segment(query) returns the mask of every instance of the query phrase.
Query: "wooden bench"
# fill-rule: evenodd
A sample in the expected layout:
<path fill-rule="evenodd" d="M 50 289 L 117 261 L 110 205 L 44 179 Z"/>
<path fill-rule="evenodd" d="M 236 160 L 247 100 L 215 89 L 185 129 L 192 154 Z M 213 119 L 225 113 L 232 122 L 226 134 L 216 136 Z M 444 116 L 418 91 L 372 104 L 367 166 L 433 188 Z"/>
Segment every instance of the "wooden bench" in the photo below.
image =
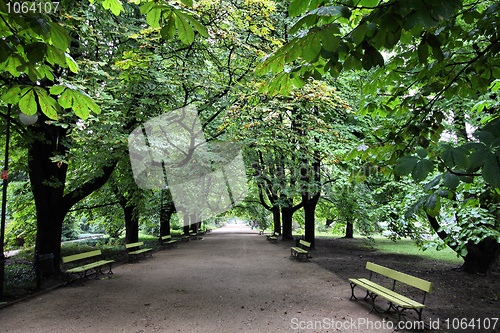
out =
<path fill-rule="evenodd" d="M 267 240 L 273 242 L 277 242 L 278 240 L 278 238 L 280 234 L 275 232 L 275 230 L 272 234 L 268 235 L 265 236 L 267 236 Z"/>
<path fill-rule="evenodd" d="M 356 299 L 354 292 L 354 288 L 358 286 L 366 290 L 367 293 L 364 299 L 370 297 L 372 302 L 372 307 L 370 313 L 375 309 L 375 299 L 379 296 L 389 301 L 389 307 L 387 311 L 394 309 L 398 315 L 398 326 L 403 312 L 410 309 L 415 311 L 418 315 L 420 321 L 422 321 L 422 311 L 426 306 L 424 305 L 427 293 L 431 293 L 432 283 L 422 279 L 412 276 L 370 262 L 366 262 L 366 269 L 370 270 L 370 275 L 368 279 L 363 278 L 357 279 L 349 279 L 352 293 L 351 299 Z M 423 298 L 422 302 L 418 302 L 400 294 L 395 291 L 396 283 L 399 282 L 411 286 L 423 292 Z M 392 287 L 387 288 L 372 281 L 372 276 L 374 272 L 382 276 L 392 280 Z"/>
<path fill-rule="evenodd" d="M 134 243 L 126 244 L 125 246 L 128 254 L 129 260 L 129 262 L 133 261 L 131 259 L 135 257 L 138 261 L 139 259 L 139 255 L 142 255 L 141 254 L 145 257 L 148 252 L 150 253 L 150 257 L 152 257 L 152 248 L 140 248 L 145 244 L 142 242 L 136 242 Z"/>
<path fill-rule="evenodd" d="M 113 274 L 112 269 L 112 263 L 116 262 L 113 260 L 98 260 L 102 254 L 101 250 L 96 250 L 73 255 L 62 257 L 62 263 L 66 266 L 79 262 L 79 264 L 86 263 L 75 267 L 68 268 L 65 272 L 67 276 L 67 285 L 71 280 L 71 275 L 78 275 L 77 281 L 87 277 L 87 273 L 90 271 L 95 271 L 95 279 L 98 279 L 98 274 L 105 274 L 102 272 L 102 268 L 105 264 L 109 266 L 109 270 L 106 274 Z"/>
<path fill-rule="evenodd" d="M 299 241 L 299 247 L 291 247 L 291 256 L 292 256 L 300 260 L 302 259 L 300 258 L 306 259 L 303 261 L 309 261 L 308 258 L 309 251 L 312 244 L 301 239 Z"/>
<path fill-rule="evenodd" d="M 172 239 L 172 236 L 170 235 L 166 235 L 164 236 L 160 236 L 159 239 L 160 245 L 164 247 L 170 248 L 177 244 L 177 240 Z"/>

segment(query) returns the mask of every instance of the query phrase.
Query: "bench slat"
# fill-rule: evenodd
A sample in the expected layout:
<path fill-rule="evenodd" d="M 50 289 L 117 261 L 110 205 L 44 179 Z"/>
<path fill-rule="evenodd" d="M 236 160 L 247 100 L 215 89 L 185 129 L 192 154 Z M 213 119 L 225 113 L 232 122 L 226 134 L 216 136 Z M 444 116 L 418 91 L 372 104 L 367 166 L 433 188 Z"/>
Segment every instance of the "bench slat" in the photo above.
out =
<path fill-rule="evenodd" d="M 366 268 L 367 269 L 390 278 L 414 287 L 424 291 L 430 293 L 432 287 L 432 283 L 422 279 L 403 273 L 393 270 L 389 268 L 372 263 L 367 261 Z"/>
<path fill-rule="evenodd" d="M 126 250 L 127 249 L 135 247 L 139 247 L 145 243 L 142 242 L 138 242 L 134 243 L 130 243 L 125 245 L 126 246 Z"/>
<path fill-rule="evenodd" d="M 361 278 L 363 279 L 350 279 L 348 280 L 363 288 L 386 299 L 396 305 L 406 308 L 410 308 L 421 309 L 426 307 L 425 305 L 415 301 L 387 288 L 379 285 L 374 282 L 367 279 Z"/>
<path fill-rule="evenodd" d="M 63 263 L 66 263 L 78 260 L 89 258 L 95 256 L 101 255 L 101 250 L 93 250 L 95 251 L 84 252 L 86 253 L 81 253 L 63 257 L 62 260 Z"/>

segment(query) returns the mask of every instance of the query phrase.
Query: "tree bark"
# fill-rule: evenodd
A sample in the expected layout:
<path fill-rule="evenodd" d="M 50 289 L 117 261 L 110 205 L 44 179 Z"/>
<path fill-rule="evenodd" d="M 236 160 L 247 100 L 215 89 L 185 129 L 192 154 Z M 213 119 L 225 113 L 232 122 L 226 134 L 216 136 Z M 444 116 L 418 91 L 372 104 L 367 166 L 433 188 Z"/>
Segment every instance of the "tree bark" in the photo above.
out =
<path fill-rule="evenodd" d="M 463 270 L 470 273 L 475 273 L 488 274 L 499 269 L 500 259 L 500 245 L 497 240 L 489 237 L 476 244 L 470 241 L 468 242 L 467 247 L 468 252 L 464 259 L 464 263 L 462 267 Z"/>
<path fill-rule="evenodd" d="M 281 225 L 280 206 L 278 205 L 274 205 L 272 208 L 273 217 L 274 227 L 274 232 L 278 234 L 282 234 Z"/>
<path fill-rule="evenodd" d="M 315 249 L 315 211 L 319 197 L 319 192 L 313 196 L 308 198 L 307 199 L 307 195 L 303 195 L 304 206 L 305 228 L 305 241 L 310 242 L 311 244 L 311 249 Z"/>
<path fill-rule="evenodd" d="M 139 240 L 138 235 L 139 237 L 139 221 L 138 214 L 135 213 L 135 206 L 130 204 L 130 201 L 127 205 L 127 202 L 123 202 L 122 206 L 124 211 L 125 222 L 126 230 L 126 235 L 125 239 L 127 244 L 132 243 L 138 242 Z"/>
<path fill-rule="evenodd" d="M 170 223 L 171 217 L 175 212 L 175 206 L 169 193 L 167 195 L 165 190 L 162 190 L 161 195 L 162 201 L 161 199 L 160 216 L 160 236 L 171 235 L 171 228 Z"/>
<path fill-rule="evenodd" d="M 351 238 L 352 240 L 353 236 L 353 223 L 349 222 L 347 222 L 346 225 L 346 232 L 344 238 Z"/>
<path fill-rule="evenodd" d="M 301 169 L 301 179 L 304 184 L 308 184 L 308 187 L 302 190 L 302 203 L 304 208 L 305 224 L 305 240 L 311 243 L 311 249 L 314 249 L 315 243 L 315 210 L 322 190 L 315 187 L 319 184 L 321 179 L 320 170 L 320 160 L 314 160 L 311 164 L 311 170 Z M 305 166 L 307 161 L 304 161 Z"/>
<path fill-rule="evenodd" d="M 282 220 L 283 230 L 282 239 L 285 240 L 291 240 L 293 239 L 292 232 L 292 219 L 294 212 L 292 208 L 283 206 L 281 209 L 282 213 Z"/>
<path fill-rule="evenodd" d="M 470 273 L 478 273 L 487 274 L 494 270 L 499 268 L 500 260 L 500 245 L 494 238 L 489 237 L 476 244 L 470 241 L 466 244 L 467 251 L 467 255 L 463 256 L 464 262 L 461 268 L 463 270 Z M 458 247 L 449 245 L 447 237 L 449 235 L 444 231 L 440 229 L 440 225 L 436 218 L 427 214 L 427 216 L 431 226 L 448 247 L 460 254 Z"/>
<path fill-rule="evenodd" d="M 42 265 L 47 271 L 39 271 L 41 275 L 60 274 L 61 246 L 61 238 L 63 221 L 69 210 L 78 202 L 99 188 L 108 180 L 116 165 L 116 161 L 110 165 L 103 167 L 101 175 L 91 179 L 72 191 L 64 195 L 68 166 L 64 163 L 55 163 L 50 159 L 57 155 L 65 156 L 69 149 L 67 145 L 67 131 L 59 126 L 45 124 L 46 117 L 41 115 L 37 124 L 29 128 L 32 139 L 29 144 L 28 157 L 29 174 L 36 207 L 37 229 L 35 252 L 36 256 L 53 255 L 52 268 Z"/>

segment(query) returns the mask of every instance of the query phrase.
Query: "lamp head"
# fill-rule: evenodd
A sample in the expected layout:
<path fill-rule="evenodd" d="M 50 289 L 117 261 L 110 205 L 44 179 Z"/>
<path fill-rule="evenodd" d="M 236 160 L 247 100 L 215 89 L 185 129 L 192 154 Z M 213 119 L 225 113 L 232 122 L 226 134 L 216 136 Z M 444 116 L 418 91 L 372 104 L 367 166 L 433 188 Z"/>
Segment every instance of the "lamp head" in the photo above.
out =
<path fill-rule="evenodd" d="M 22 112 L 20 112 L 19 117 L 21 122 L 26 125 L 32 125 L 36 123 L 38 119 L 38 113 L 36 113 L 33 115 L 27 115 Z"/>

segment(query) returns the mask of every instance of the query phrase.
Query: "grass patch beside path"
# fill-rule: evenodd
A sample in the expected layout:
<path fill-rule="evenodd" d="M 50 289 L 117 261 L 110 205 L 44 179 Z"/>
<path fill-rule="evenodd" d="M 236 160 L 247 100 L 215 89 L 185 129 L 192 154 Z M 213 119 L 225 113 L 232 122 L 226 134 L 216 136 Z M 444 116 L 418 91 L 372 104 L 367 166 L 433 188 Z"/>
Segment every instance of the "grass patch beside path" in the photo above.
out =
<path fill-rule="evenodd" d="M 424 259 L 433 260 L 439 260 L 459 265 L 463 264 L 463 259 L 458 257 L 454 251 L 448 248 L 438 251 L 434 248 L 429 248 L 424 251 L 415 245 L 412 240 L 406 239 L 395 241 L 384 238 L 374 238 L 374 242 L 364 242 L 359 245 L 370 247 L 381 253 L 388 253 L 408 255 L 418 256 Z"/>

